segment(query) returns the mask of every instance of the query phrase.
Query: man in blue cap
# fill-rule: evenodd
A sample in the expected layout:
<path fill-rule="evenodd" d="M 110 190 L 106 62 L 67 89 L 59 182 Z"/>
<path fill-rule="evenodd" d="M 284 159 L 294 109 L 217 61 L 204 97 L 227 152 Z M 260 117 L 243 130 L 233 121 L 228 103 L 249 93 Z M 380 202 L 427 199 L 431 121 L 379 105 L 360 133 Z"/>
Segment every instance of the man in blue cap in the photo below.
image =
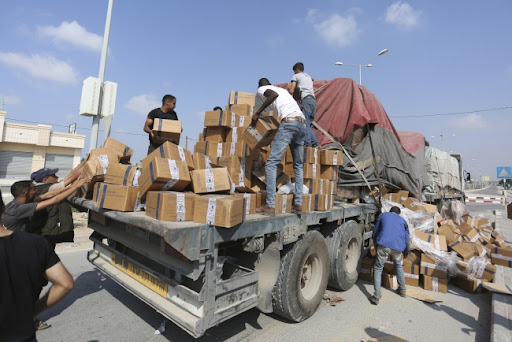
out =
<path fill-rule="evenodd" d="M 43 210 L 36 212 L 29 226 L 28 231 L 43 235 L 54 247 L 56 243 L 64 242 L 74 242 L 74 225 L 71 206 L 68 202 L 64 201 L 48 207 Z M 37 197 L 52 191 L 65 189 L 68 185 L 72 183 L 80 176 L 85 162 L 83 162 L 74 169 L 60 182 L 57 176 L 58 168 L 53 169 L 47 168 L 43 168 L 36 171 L 31 174 L 31 179 L 37 183 L 35 187 Z"/>

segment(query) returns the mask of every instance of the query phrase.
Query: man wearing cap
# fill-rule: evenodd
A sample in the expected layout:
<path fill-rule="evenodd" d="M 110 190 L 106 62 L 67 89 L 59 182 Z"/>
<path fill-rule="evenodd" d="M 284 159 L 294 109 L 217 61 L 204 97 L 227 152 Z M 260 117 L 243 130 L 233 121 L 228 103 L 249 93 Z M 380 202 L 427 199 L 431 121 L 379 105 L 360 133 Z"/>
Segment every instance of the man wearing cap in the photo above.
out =
<path fill-rule="evenodd" d="M 63 201 L 57 204 L 53 205 L 35 213 L 29 225 L 28 231 L 35 233 L 41 234 L 53 245 L 62 242 L 74 242 L 74 224 L 72 216 L 72 210 L 70 205 L 67 201 Z M 69 173 L 61 182 L 56 175 L 59 169 L 42 168 L 36 171 L 31 174 L 31 179 L 37 183 L 35 187 L 36 191 L 36 197 L 57 190 L 62 190 L 77 179 L 81 173 L 85 162 L 82 162 Z"/>
<path fill-rule="evenodd" d="M 315 115 L 317 103 L 316 100 L 313 87 L 313 80 L 311 76 L 304 72 L 304 63 L 298 62 L 293 67 L 294 74 L 291 81 L 288 85 L 288 90 L 292 97 L 297 87 L 298 88 L 301 100 L 302 108 L 306 121 L 307 137 L 306 135 L 305 145 L 315 147 L 319 146 L 319 143 L 311 127 Z"/>
<path fill-rule="evenodd" d="M 168 120 L 178 120 L 177 114 L 174 110 L 176 106 L 176 98 L 172 95 L 166 94 L 162 99 L 162 105 L 160 108 L 156 108 L 150 111 L 147 116 L 144 127 L 144 131 L 149 134 L 149 140 L 150 144 L 148 148 L 148 155 L 160 146 L 164 142 L 161 140 L 157 140 L 154 135 L 153 130 L 154 119 L 158 118 Z M 170 141 L 177 144 L 180 142 L 173 140 Z"/>
<path fill-rule="evenodd" d="M 263 78 L 259 80 L 259 87 L 257 91 L 257 96 L 264 100 L 261 106 L 254 114 L 252 118 L 251 126 L 255 125 L 263 111 L 269 106 L 272 110 L 277 113 L 281 123 L 272 143 L 271 151 L 265 166 L 266 185 L 267 191 L 266 205 L 257 209 L 257 212 L 274 215 L 275 211 L 276 178 L 277 174 L 277 167 L 288 146 L 290 147 L 293 159 L 293 166 L 295 177 L 295 191 L 293 211 L 300 213 L 302 209 L 303 173 L 303 152 L 304 140 L 306 133 L 306 128 L 304 116 L 297 103 L 285 89 L 270 85 L 269 79 Z"/>

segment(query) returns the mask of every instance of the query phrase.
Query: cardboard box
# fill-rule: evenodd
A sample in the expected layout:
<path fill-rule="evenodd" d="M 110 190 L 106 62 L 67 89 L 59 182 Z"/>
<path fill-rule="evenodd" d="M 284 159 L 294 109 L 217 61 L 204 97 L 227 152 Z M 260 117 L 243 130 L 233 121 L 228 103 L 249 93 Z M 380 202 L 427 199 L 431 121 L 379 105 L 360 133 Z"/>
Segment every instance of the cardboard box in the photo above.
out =
<path fill-rule="evenodd" d="M 419 274 L 416 274 L 404 272 L 404 274 L 405 284 L 407 285 L 419 287 Z"/>
<path fill-rule="evenodd" d="M 385 288 L 396 290 L 398 289 L 398 283 L 396 275 L 394 275 L 382 272 L 382 286 Z"/>
<path fill-rule="evenodd" d="M 251 159 L 231 156 L 224 156 L 215 159 L 216 164 L 227 168 L 232 181 L 237 188 L 250 188 L 251 184 Z"/>
<path fill-rule="evenodd" d="M 270 144 L 277 131 L 279 124 L 273 117 L 268 117 L 267 116 L 259 118 L 255 126 L 248 126 L 241 136 L 241 139 L 248 144 L 250 149 L 254 150 L 266 146 Z"/>
<path fill-rule="evenodd" d="M 394 195 L 396 196 L 395 199 L 396 200 L 400 199 L 401 201 L 400 203 L 405 207 L 408 209 L 413 210 L 412 208 L 418 204 L 421 204 L 421 202 L 415 198 L 413 197 L 408 197 L 402 200 L 398 195 Z"/>
<path fill-rule="evenodd" d="M 192 193 L 188 193 L 169 191 L 148 191 L 146 198 L 146 215 L 162 221 L 172 221 L 176 222 L 187 221 L 193 221 L 194 198 L 198 196 Z"/>
<path fill-rule="evenodd" d="M 362 258 L 361 264 L 361 268 L 359 272 L 359 279 L 361 279 L 367 281 L 373 281 L 373 267 L 375 259 L 374 258 L 364 257 L 366 258 Z"/>
<path fill-rule="evenodd" d="M 334 202 L 334 196 L 329 194 L 323 195 L 319 195 L 317 194 L 312 196 L 314 196 L 314 211 L 324 211 L 332 209 Z"/>
<path fill-rule="evenodd" d="M 407 265 L 414 265 L 419 266 L 421 262 L 421 251 L 417 250 L 411 250 L 407 257 L 405 258 L 403 258 L 403 262 L 404 266 Z"/>
<path fill-rule="evenodd" d="M 480 292 L 482 289 L 482 280 L 473 278 L 465 274 L 457 274 L 457 275 L 454 281 L 455 285 L 462 289 L 463 290 L 469 293 L 473 293 Z"/>
<path fill-rule="evenodd" d="M 305 146 L 304 149 L 304 156 L 303 163 L 306 164 L 319 164 L 320 162 L 319 150 L 317 148 L 313 147 L 309 147 Z M 290 153 L 290 159 L 291 157 L 291 151 Z"/>
<path fill-rule="evenodd" d="M 306 179 L 315 179 L 320 178 L 320 170 L 321 172 L 320 164 L 315 164 L 305 163 L 304 166 L 303 178 Z"/>
<path fill-rule="evenodd" d="M 193 160 L 193 164 L 194 170 L 200 170 L 210 168 L 217 168 L 222 167 L 214 163 L 212 163 L 212 158 L 200 152 L 195 152 L 192 156 Z"/>
<path fill-rule="evenodd" d="M 220 142 L 204 141 L 198 141 L 194 146 L 194 153 L 199 153 L 210 156 L 210 157 L 214 158 L 223 156 L 223 153 L 224 143 Z"/>
<path fill-rule="evenodd" d="M 478 243 L 480 244 L 484 244 L 485 242 L 480 236 L 478 230 L 474 228 L 470 225 L 466 223 L 462 222 L 458 227 L 462 237 L 465 241 Z"/>
<path fill-rule="evenodd" d="M 340 150 L 320 150 L 320 164 L 323 165 L 336 165 L 334 166 L 342 165 L 343 161 L 343 152 Z"/>
<path fill-rule="evenodd" d="M 433 248 L 439 251 L 448 251 L 447 247 L 446 238 L 442 235 L 427 234 L 417 230 L 414 230 L 414 235 L 415 237 L 428 243 Z"/>
<path fill-rule="evenodd" d="M 215 126 L 217 127 L 207 127 L 203 129 L 202 138 L 199 139 L 199 141 L 223 142 L 227 141 L 226 140 L 227 133 L 229 129 L 225 127 Z"/>
<path fill-rule="evenodd" d="M 280 214 L 291 213 L 292 208 L 293 204 L 293 195 L 291 194 L 276 194 L 275 199 L 275 212 L 276 214 Z"/>
<path fill-rule="evenodd" d="M 153 127 L 152 131 L 154 135 L 154 141 L 157 143 L 162 143 L 166 141 L 170 141 L 175 144 L 179 144 L 181 132 L 182 132 L 182 126 L 181 121 L 164 119 L 158 118 L 154 119 Z"/>
<path fill-rule="evenodd" d="M 311 212 L 314 208 L 314 202 L 313 195 L 309 194 L 305 194 L 303 195 L 302 196 L 302 212 L 304 213 Z"/>
<path fill-rule="evenodd" d="M 260 192 L 256 192 L 256 208 L 259 208 L 266 204 L 266 191 L 262 191 Z"/>
<path fill-rule="evenodd" d="M 245 215 L 254 214 L 256 213 L 257 201 L 257 194 L 255 193 L 236 193 L 235 196 L 245 198 Z"/>
<path fill-rule="evenodd" d="M 439 227 L 437 231 L 439 235 L 444 235 L 448 244 L 451 244 L 457 241 L 460 236 L 454 232 L 452 227 L 450 225 L 444 224 Z"/>
<path fill-rule="evenodd" d="M 469 242 L 463 242 L 457 241 L 449 245 L 451 250 L 455 251 L 457 254 L 465 260 L 469 260 L 472 256 L 477 256 L 478 254 L 477 250 L 472 247 L 473 243 Z"/>
<path fill-rule="evenodd" d="M 437 210 L 437 206 L 435 205 L 430 204 L 426 203 L 422 203 L 422 205 L 427 213 L 434 214 L 438 212 Z"/>
<path fill-rule="evenodd" d="M 331 194 L 331 184 L 334 184 L 331 181 L 323 179 L 303 179 L 303 184 L 307 186 L 309 189 L 309 193 L 312 194 L 321 194 L 319 195 Z"/>
<path fill-rule="evenodd" d="M 250 107 L 254 107 L 255 105 L 255 96 L 257 96 L 253 93 L 242 92 L 236 91 L 231 91 L 229 94 L 228 104 L 231 105 L 242 104 L 246 104 L 250 106 Z"/>
<path fill-rule="evenodd" d="M 240 104 L 234 104 L 230 105 L 228 109 L 240 116 L 252 116 L 254 112 L 254 107 L 248 104 L 244 103 Z"/>
<path fill-rule="evenodd" d="M 290 181 L 290 179 L 286 173 L 281 169 L 278 167 L 277 171 L 276 180 L 276 188 L 278 189 L 282 186 L 286 184 Z M 264 183 L 266 183 L 266 179 L 265 172 L 264 170 L 260 171 L 252 171 L 252 174 L 260 181 Z"/>
<path fill-rule="evenodd" d="M 244 127 L 234 127 L 227 129 L 226 140 L 225 142 L 227 143 L 243 141 L 241 139 L 241 135 L 242 135 L 246 128 Z"/>
<path fill-rule="evenodd" d="M 185 162 L 157 157 L 155 157 L 146 168 L 143 169 L 138 181 L 139 187 L 139 195 L 141 199 L 145 198 L 147 192 L 151 190 L 167 190 L 182 191 L 190 184 L 191 180 L 187 165 Z"/>
<path fill-rule="evenodd" d="M 146 169 L 150 162 L 156 157 L 168 159 L 172 159 L 181 161 L 185 162 L 189 168 L 189 170 L 193 169 L 193 162 L 192 155 L 190 151 L 174 144 L 172 142 L 166 141 L 151 153 L 143 159 L 141 161 L 142 168 Z"/>
<path fill-rule="evenodd" d="M 120 211 L 133 211 L 137 200 L 138 188 L 129 186 L 125 186 L 113 184 L 108 184 L 99 182 L 94 186 L 93 199 L 98 207 L 108 209 Z"/>
<path fill-rule="evenodd" d="M 512 268 L 512 257 L 508 256 L 505 256 L 501 254 L 492 253 L 494 254 L 491 254 L 491 260 L 492 264 L 497 265 L 499 265 L 507 267 Z"/>
<path fill-rule="evenodd" d="M 243 157 L 247 157 L 251 156 L 251 151 L 246 143 L 242 141 L 238 142 L 225 143 L 223 147 L 223 156 L 232 156 Z"/>
<path fill-rule="evenodd" d="M 109 147 L 102 147 L 104 148 L 100 148 L 92 149 L 89 154 L 87 158 L 87 161 L 95 159 L 98 159 L 102 164 L 106 164 L 108 167 L 108 164 L 119 163 L 120 157 L 119 155 L 113 148 Z"/>
<path fill-rule="evenodd" d="M 439 278 L 431 276 L 425 275 L 422 276 L 423 280 L 423 288 L 426 290 L 442 293 L 447 293 L 448 289 L 448 279 L 444 278 Z"/>
<path fill-rule="evenodd" d="M 431 258 L 425 254 L 421 255 L 420 273 L 427 276 L 441 278 L 445 279 L 448 275 L 447 271 L 448 271 L 447 267 L 440 264 L 438 261 Z"/>
<path fill-rule="evenodd" d="M 219 126 L 224 127 L 232 127 L 236 126 L 236 114 L 228 110 L 218 110 L 214 111 L 205 111 L 204 126 L 207 127 L 215 127 Z"/>
<path fill-rule="evenodd" d="M 137 170 L 137 166 L 124 164 L 110 164 L 108 168 L 104 178 L 104 182 L 110 184 L 115 184 L 127 186 L 132 186 L 134 177 Z"/>
<path fill-rule="evenodd" d="M 122 163 L 129 163 L 130 159 L 134 152 L 135 151 L 126 145 L 110 137 L 108 137 L 105 141 L 103 145 L 103 148 L 109 148 L 113 150 L 117 153 L 119 157 L 119 161 Z"/>
<path fill-rule="evenodd" d="M 356 186 L 337 186 L 336 189 L 336 195 L 341 199 L 355 199 L 359 198 L 360 188 Z M 335 183 L 334 181 L 333 184 Z"/>
<path fill-rule="evenodd" d="M 241 223 L 245 220 L 245 198 L 233 196 L 203 195 L 205 196 L 197 196 L 194 201 L 194 206 L 193 221 L 199 223 L 228 228 L 235 226 Z M 216 170 L 223 170 L 221 169 L 213 169 Z"/>
<path fill-rule="evenodd" d="M 98 158 L 94 158 L 87 161 L 84 165 L 81 173 L 80 178 L 85 178 L 90 177 L 92 180 L 82 185 L 81 189 L 82 197 L 90 199 L 93 195 L 94 185 L 98 182 L 103 182 L 105 176 L 104 174 L 108 168 L 104 168 L 105 164 L 101 164 Z"/>
<path fill-rule="evenodd" d="M 227 168 L 213 168 L 210 170 L 197 170 L 191 171 L 191 175 L 193 191 L 198 194 L 204 193 L 225 192 L 229 192 L 231 188 L 231 184 Z"/>
<path fill-rule="evenodd" d="M 338 174 L 338 166 L 326 165 L 321 165 L 320 168 L 320 178 L 328 180 L 337 180 Z M 313 165 L 315 164 L 311 164 L 309 165 Z"/>
<path fill-rule="evenodd" d="M 493 246 L 490 248 L 490 252 L 494 254 L 498 254 L 512 258 L 512 250 L 511 248 L 507 248 L 501 247 Z"/>

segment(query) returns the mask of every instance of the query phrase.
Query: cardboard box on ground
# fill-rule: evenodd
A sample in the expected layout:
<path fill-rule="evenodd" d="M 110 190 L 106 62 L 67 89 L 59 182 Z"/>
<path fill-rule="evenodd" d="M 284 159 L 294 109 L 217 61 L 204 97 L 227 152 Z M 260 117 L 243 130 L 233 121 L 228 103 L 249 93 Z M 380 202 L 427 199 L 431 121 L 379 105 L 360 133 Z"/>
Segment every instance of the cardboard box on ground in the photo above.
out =
<path fill-rule="evenodd" d="M 415 248 L 403 262 L 406 284 L 413 286 L 421 286 L 429 291 L 445 292 L 450 281 L 465 291 L 472 293 L 482 291 L 482 281 L 492 281 L 496 272 L 496 264 L 512 268 L 512 247 L 508 246 L 502 236 L 497 232 L 486 218 L 476 217 L 460 202 L 452 201 L 438 211 L 436 207 L 428 203 L 424 203 L 413 197 L 404 197 L 405 191 L 391 193 L 384 187 L 381 191 L 385 200 L 393 201 L 388 206 L 398 204 L 403 206 L 401 215 L 415 222 L 425 228 L 421 223 L 426 223 L 430 230 L 421 231 L 416 229 L 411 232 L 411 245 Z M 369 256 L 363 259 L 360 279 L 372 281 L 371 277 L 376 249 L 369 247 Z M 392 264 L 388 261 L 385 267 L 386 279 L 382 278 L 385 284 L 393 284 L 393 278 L 389 276 L 396 273 Z M 378 196 L 376 191 L 373 196 Z"/>

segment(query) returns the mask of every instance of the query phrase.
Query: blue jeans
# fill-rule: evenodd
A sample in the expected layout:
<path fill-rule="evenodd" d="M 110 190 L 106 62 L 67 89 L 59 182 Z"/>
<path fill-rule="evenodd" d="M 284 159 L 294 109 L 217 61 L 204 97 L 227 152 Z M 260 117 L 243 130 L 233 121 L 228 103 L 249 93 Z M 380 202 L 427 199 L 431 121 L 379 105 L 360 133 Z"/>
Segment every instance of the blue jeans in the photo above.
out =
<path fill-rule="evenodd" d="M 277 173 L 277 166 L 281 161 L 282 156 L 285 152 L 287 147 L 290 146 L 293 159 L 293 166 L 295 177 L 295 196 L 294 205 L 302 205 L 303 177 L 303 151 L 304 141 L 306 134 L 306 129 L 305 124 L 295 121 L 288 121 L 282 122 L 274 138 L 270 154 L 266 162 L 265 169 L 266 179 L 267 195 L 266 202 L 268 207 L 275 208 L 276 181 Z"/>
<path fill-rule="evenodd" d="M 375 261 L 373 278 L 374 276 L 374 297 L 380 299 L 381 295 L 381 290 L 382 272 L 384 265 L 388 258 L 390 254 L 393 261 L 397 276 L 397 280 L 399 285 L 398 291 L 401 293 L 405 293 L 406 289 L 405 284 L 405 279 L 403 269 L 401 262 L 401 256 L 402 252 L 395 250 L 379 245 L 378 244 L 376 249 L 377 255 Z"/>
<path fill-rule="evenodd" d="M 302 99 L 303 111 L 304 116 L 305 115 L 307 134 L 305 141 L 305 146 L 318 146 L 319 143 L 314 133 L 313 133 L 311 125 L 314 120 L 314 118 L 316 111 L 317 103 L 315 98 L 311 97 L 306 97 Z"/>

